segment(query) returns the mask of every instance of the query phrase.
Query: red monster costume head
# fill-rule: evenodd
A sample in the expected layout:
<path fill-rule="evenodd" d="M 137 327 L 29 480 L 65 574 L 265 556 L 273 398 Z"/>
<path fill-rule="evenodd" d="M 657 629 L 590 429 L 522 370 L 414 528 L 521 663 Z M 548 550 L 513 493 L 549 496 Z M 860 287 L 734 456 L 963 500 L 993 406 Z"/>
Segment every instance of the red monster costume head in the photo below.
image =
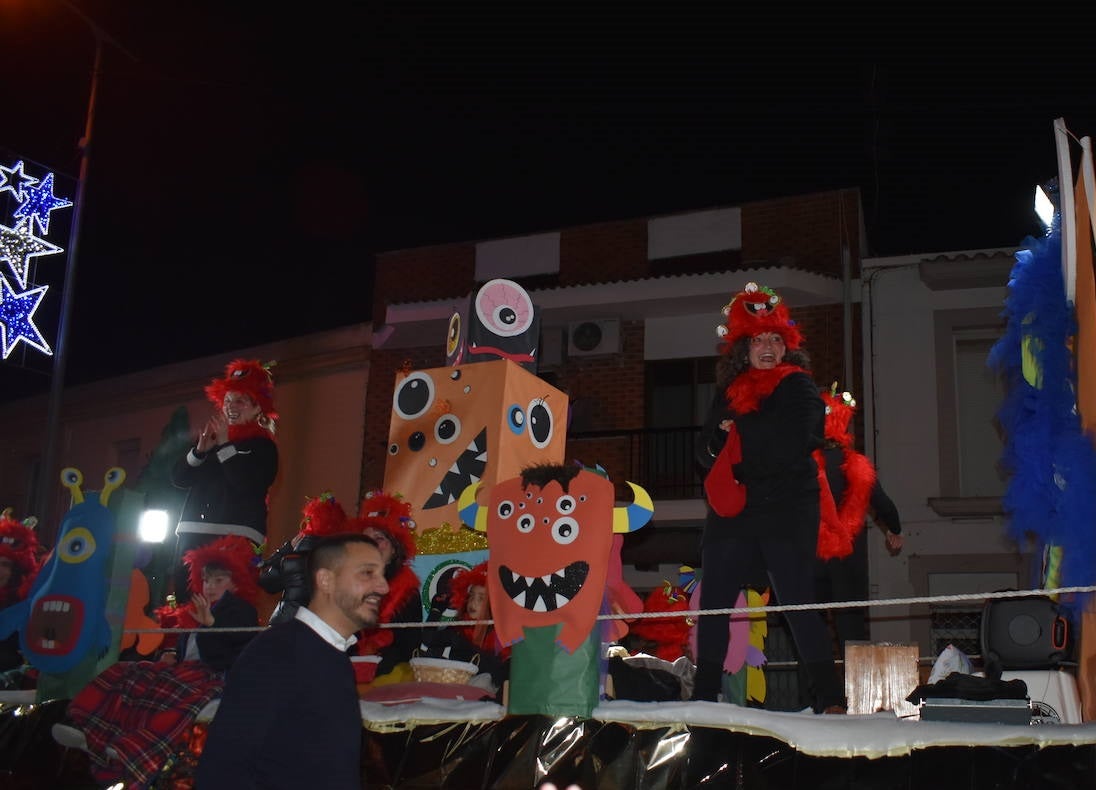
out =
<path fill-rule="evenodd" d="M 274 406 L 273 395 L 274 384 L 270 368 L 274 363 L 261 364 L 258 360 L 235 359 L 226 366 L 223 378 L 213 380 L 204 389 L 207 399 L 219 409 L 222 408 L 226 395 L 230 392 L 238 392 L 248 395 L 259 407 L 261 414 L 258 421 L 260 426 L 273 433 L 278 416 Z"/>
<path fill-rule="evenodd" d="M 415 524 L 411 517 L 411 504 L 399 496 L 394 496 L 382 491 L 372 491 L 367 494 L 360 504 L 357 518 L 353 522 L 353 531 L 364 532 L 374 529 L 383 532 L 393 546 L 392 557 L 385 570 L 386 577 L 390 577 L 395 570 L 407 564 L 416 556 L 417 550 L 414 533 Z"/>
<path fill-rule="evenodd" d="M 630 626 L 631 633 L 639 639 L 656 643 L 655 656 L 671 662 L 684 655 L 688 655 L 691 629 L 694 624 L 692 618 L 681 616 L 675 617 L 639 618 Z M 687 594 L 679 587 L 675 587 L 667 581 L 662 586 L 651 591 L 644 601 L 644 613 L 663 612 L 669 613 L 687 611 L 691 608 Z"/>
<path fill-rule="evenodd" d="M 203 585 L 202 573 L 206 566 L 211 563 L 229 570 L 236 588 L 235 595 L 256 606 L 259 597 L 258 576 L 258 567 L 262 558 L 249 539 L 237 535 L 226 535 L 207 544 L 186 552 L 182 557 L 189 570 L 189 588 L 192 593 L 201 593 Z"/>
<path fill-rule="evenodd" d="M 8 583 L 0 587 L 0 608 L 24 599 L 40 568 L 38 539 L 33 529 L 38 520 L 31 517 L 22 522 L 15 520 L 12 515 L 12 508 L 7 508 L 0 515 L 0 557 L 11 561 L 11 575 Z"/>
<path fill-rule="evenodd" d="M 299 527 L 300 536 L 308 535 L 321 536 L 336 534 L 344 530 L 344 526 L 347 520 L 347 515 L 344 509 L 331 492 L 327 491 L 314 498 L 309 499 L 302 510 L 302 517 Z"/>
<path fill-rule="evenodd" d="M 468 598 L 471 586 L 481 586 L 487 589 L 488 564 L 484 562 L 466 570 L 455 573 L 450 583 L 450 606 L 459 613 L 463 614 Z"/>
<path fill-rule="evenodd" d="M 467 487 L 460 497 L 460 511 L 463 522 L 488 532 L 490 546 L 488 565 L 488 597 L 491 602 L 496 632 L 505 647 L 523 639 L 525 628 L 562 624 L 556 643 L 572 654 L 588 637 L 602 606 L 614 532 L 634 531 L 648 522 L 654 510 L 647 492 L 630 482 L 636 501 L 626 508 L 614 508 L 615 488 L 605 474 L 582 467 L 546 464 L 525 468 L 520 477 L 502 481 L 490 489 L 489 504 L 481 509 L 475 499 L 480 483 Z"/>
<path fill-rule="evenodd" d="M 721 352 L 727 354 L 737 340 L 754 336 L 763 332 L 774 332 L 780 334 L 788 350 L 795 350 L 801 347 L 802 336 L 779 295 L 769 288 L 750 282 L 722 309 L 727 321 L 716 329 L 722 340 Z"/>
<path fill-rule="evenodd" d="M 411 561 L 416 555 L 415 524 L 411 517 L 411 505 L 401 497 L 377 490 L 369 492 L 361 502 L 357 517 L 346 520 L 346 530 L 368 534 L 372 532 L 380 532 L 391 546 L 392 552 L 384 571 L 389 590 L 382 600 L 378 615 L 378 623 L 389 623 L 403 609 L 409 598 L 420 596 L 421 583 L 411 566 Z M 395 635 L 391 629 L 368 628 L 359 633 L 358 654 L 365 655 L 376 652 L 392 643 Z"/>
<path fill-rule="evenodd" d="M 850 448 L 853 442 L 853 437 L 850 431 L 851 422 L 856 410 L 856 401 L 849 392 L 837 392 L 837 382 L 834 382 L 830 389 L 821 391 L 821 396 L 826 405 L 825 428 L 825 438 L 834 441 L 843 447 Z"/>
<path fill-rule="evenodd" d="M 203 588 L 202 572 L 207 565 L 211 563 L 229 570 L 236 589 L 233 594 L 254 606 L 258 606 L 259 592 L 258 579 L 261 556 L 249 539 L 236 535 L 226 535 L 204 545 L 186 552 L 182 557 L 189 570 L 188 585 L 191 593 L 201 593 Z M 193 614 L 194 610 L 192 601 L 184 606 L 164 605 L 154 611 L 161 628 L 198 628 L 198 623 Z M 165 639 L 165 644 L 170 647 L 175 639 Z"/>

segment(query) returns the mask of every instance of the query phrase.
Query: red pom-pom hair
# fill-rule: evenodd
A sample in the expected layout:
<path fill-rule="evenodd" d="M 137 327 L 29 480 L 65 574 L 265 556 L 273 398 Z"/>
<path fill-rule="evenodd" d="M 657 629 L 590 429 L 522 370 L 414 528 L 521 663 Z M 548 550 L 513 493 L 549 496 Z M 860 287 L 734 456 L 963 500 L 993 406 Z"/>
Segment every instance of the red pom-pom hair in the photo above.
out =
<path fill-rule="evenodd" d="M 629 626 L 631 632 L 638 638 L 656 643 L 655 652 L 656 656 L 672 662 L 684 654 L 693 620 L 685 615 L 652 618 L 639 618 Z M 649 593 L 644 602 L 644 613 L 664 612 L 668 614 L 689 610 L 689 598 L 682 588 L 664 582 L 663 586 L 656 588 Z"/>
<path fill-rule="evenodd" d="M 31 517 L 22 522 L 16 520 L 12 515 L 12 508 L 7 508 L 0 515 L 0 556 L 10 559 L 13 565 L 13 579 L 18 586 L 0 589 L 0 605 L 5 605 L 24 599 L 40 568 L 39 551 L 39 542 L 33 528 L 38 519 Z"/>
<path fill-rule="evenodd" d="M 219 538 L 208 544 L 186 552 L 182 559 L 189 569 L 189 585 L 191 592 L 200 594 L 202 590 L 202 572 L 206 565 L 212 562 L 229 570 L 236 588 L 235 594 L 253 605 L 257 604 L 259 593 L 258 580 L 260 556 L 252 542 L 243 536 L 229 535 Z"/>
<path fill-rule="evenodd" d="M 345 530 L 347 515 L 344 509 L 331 492 L 327 491 L 314 498 L 309 499 L 302 510 L 302 517 L 299 527 L 299 534 L 320 536 L 336 534 Z"/>
<path fill-rule="evenodd" d="M 275 410 L 273 398 L 273 378 L 268 365 L 263 365 L 257 360 L 235 359 L 226 366 L 223 378 L 213 380 L 205 388 L 206 397 L 219 408 L 223 406 L 224 399 L 228 392 L 241 392 L 248 395 L 259 407 L 263 415 L 271 420 L 277 420 L 278 416 Z"/>
<path fill-rule="evenodd" d="M 478 586 L 487 587 L 487 563 L 483 562 L 471 568 L 455 573 L 450 582 L 450 606 L 458 612 L 463 612 L 472 586 Z"/>
<path fill-rule="evenodd" d="M 722 310 L 727 320 L 716 329 L 722 340 L 720 353 L 729 354 L 734 343 L 739 339 L 751 337 L 764 332 L 774 332 L 780 334 L 788 350 L 796 350 L 802 345 L 802 336 L 779 295 L 769 288 L 750 282 Z"/>
<path fill-rule="evenodd" d="M 361 532 L 368 528 L 376 528 L 385 532 L 392 541 L 398 552 L 404 554 L 399 559 L 401 564 L 408 562 L 416 556 L 417 548 L 413 532 L 415 524 L 411 517 L 411 505 L 399 496 L 394 496 L 381 491 L 372 491 L 367 494 L 360 504 L 354 530 Z"/>
<path fill-rule="evenodd" d="M 825 425 L 825 438 L 833 441 L 844 447 L 851 447 L 853 440 L 849 427 L 856 410 L 856 401 L 849 392 L 837 392 L 837 381 L 830 388 L 821 392 L 821 396 L 826 406 Z"/>

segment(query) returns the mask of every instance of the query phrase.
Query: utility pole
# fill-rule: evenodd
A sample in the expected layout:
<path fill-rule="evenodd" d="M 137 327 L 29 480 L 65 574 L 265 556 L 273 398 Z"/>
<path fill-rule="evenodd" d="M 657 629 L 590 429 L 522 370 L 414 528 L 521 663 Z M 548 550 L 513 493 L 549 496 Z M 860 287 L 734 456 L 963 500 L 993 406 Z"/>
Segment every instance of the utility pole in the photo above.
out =
<path fill-rule="evenodd" d="M 79 145 L 81 155 L 69 241 L 50 391 L 48 403 L 45 448 L 36 486 L 32 511 L 48 529 L 53 525 L 50 492 L 55 490 L 57 485 L 57 462 L 63 393 L 68 350 L 68 341 L 76 279 L 80 235 L 85 199 L 90 153 L 104 49 L 104 44 L 109 43 L 136 62 L 137 58 L 127 51 L 79 8 L 67 0 L 60 1 L 87 25 L 96 41 L 84 133 Z"/>

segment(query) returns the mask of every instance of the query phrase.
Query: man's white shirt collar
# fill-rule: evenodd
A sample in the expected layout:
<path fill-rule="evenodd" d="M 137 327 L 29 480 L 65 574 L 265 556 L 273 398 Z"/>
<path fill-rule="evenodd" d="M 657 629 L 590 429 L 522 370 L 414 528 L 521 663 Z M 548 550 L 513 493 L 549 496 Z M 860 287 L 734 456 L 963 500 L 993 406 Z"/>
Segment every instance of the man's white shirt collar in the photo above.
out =
<path fill-rule="evenodd" d="M 348 638 L 344 638 L 339 632 L 306 607 L 300 606 L 295 613 L 295 619 L 299 620 L 307 625 L 326 641 L 342 653 L 357 642 L 357 635 L 352 635 Z"/>

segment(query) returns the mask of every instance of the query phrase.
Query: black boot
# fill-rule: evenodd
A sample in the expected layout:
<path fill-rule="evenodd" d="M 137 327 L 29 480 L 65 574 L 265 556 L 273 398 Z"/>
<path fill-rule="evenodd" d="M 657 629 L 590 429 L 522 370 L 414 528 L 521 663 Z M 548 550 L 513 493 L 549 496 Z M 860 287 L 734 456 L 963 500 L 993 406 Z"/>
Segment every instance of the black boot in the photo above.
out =
<path fill-rule="evenodd" d="M 722 666 L 720 662 L 702 660 L 697 665 L 693 690 L 691 697 L 691 701 L 718 701 L 718 696 L 721 690 L 722 682 Z"/>
<path fill-rule="evenodd" d="M 846 698 L 834 662 L 830 661 L 809 662 L 805 666 L 805 671 L 810 680 L 810 688 L 813 701 L 812 709 L 816 713 L 846 713 Z"/>

